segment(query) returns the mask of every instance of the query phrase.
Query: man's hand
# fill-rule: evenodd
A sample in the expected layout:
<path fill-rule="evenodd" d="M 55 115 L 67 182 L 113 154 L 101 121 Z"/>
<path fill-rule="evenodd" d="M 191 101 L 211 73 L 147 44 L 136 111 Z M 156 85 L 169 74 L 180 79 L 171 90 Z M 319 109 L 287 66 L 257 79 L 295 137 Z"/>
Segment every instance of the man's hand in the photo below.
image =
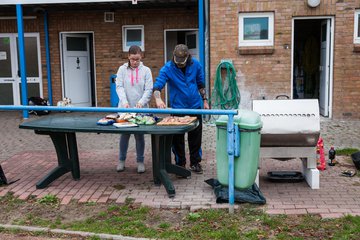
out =
<path fill-rule="evenodd" d="M 164 102 L 162 100 L 160 95 L 161 95 L 159 90 L 155 90 L 153 94 L 154 94 L 154 97 L 156 102 L 156 106 L 159 108 L 166 108 L 166 106 Z"/>
<path fill-rule="evenodd" d="M 163 102 L 161 98 L 155 98 L 156 102 L 156 106 L 159 108 L 164 108 L 162 109 L 166 108 L 166 106 L 164 102 Z"/>
<path fill-rule="evenodd" d="M 142 108 L 144 106 L 140 103 L 137 103 L 135 107 L 138 108 Z"/>
<path fill-rule="evenodd" d="M 129 108 L 131 106 L 127 103 L 122 106 L 125 108 Z"/>
<path fill-rule="evenodd" d="M 209 105 L 207 100 L 204 100 L 203 103 L 204 107 L 203 105 L 204 109 L 210 109 Z"/>

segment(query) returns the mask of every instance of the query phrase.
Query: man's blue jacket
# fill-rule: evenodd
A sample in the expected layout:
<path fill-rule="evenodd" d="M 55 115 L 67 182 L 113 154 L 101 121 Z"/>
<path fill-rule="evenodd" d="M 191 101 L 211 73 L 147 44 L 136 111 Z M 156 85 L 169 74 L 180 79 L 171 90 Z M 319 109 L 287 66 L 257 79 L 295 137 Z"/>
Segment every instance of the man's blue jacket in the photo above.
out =
<path fill-rule="evenodd" d="M 196 59 L 190 58 L 187 63 L 185 74 L 183 72 L 180 68 L 177 67 L 173 61 L 168 61 L 161 69 L 159 75 L 156 79 L 156 81 L 153 86 L 154 90 L 158 90 L 161 91 L 167 82 L 170 92 L 170 108 L 198 109 L 202 107 L 202 99 L 198 90 L 205 87 L 204 79 L 204 75 L 202 67 L 200 63 Z"/>

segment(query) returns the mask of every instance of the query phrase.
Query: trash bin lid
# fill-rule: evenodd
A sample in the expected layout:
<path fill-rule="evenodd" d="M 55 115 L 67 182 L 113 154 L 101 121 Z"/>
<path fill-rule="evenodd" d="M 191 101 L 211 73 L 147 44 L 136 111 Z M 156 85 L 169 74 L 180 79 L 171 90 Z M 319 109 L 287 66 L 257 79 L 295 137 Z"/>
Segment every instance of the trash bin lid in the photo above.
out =
<path fill-rule="evenodd" d="M 262 128 L 262 122 L 259 114 L 256 112 L 248 110 L 238 110 L 238 115 L 234 115 L 234 123 L 238 125 L 241 129 L 247 129 L 251 130 L 260 129 Z M 216 126 L 226 126 L 228 121 L 228 115 L 221 115 L 216 122 L 215 121 Z"/>

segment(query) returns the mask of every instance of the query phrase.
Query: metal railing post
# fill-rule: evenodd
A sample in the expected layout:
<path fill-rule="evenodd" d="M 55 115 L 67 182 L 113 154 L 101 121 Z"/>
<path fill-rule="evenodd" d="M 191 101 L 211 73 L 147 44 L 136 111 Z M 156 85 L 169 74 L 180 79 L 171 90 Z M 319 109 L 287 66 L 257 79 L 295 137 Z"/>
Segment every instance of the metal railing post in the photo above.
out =
<path fill-rule="evenodd" d="M 22 5 L 17 3 L 16 7 L 17 19 L 18 37 L 19 45 L 18 43 L 19 51 L 20 68 L 21 82 L 21 89 L 22 101 L 22 105 L 28 105 L 27 88 L 27 79 L 26 68 L 25 49 L 24 38 L 23 17 L 23 12 Z M 26 120 L 29 116 L 29 112 L 25 110 L 23 112 L 23 116 Z"/>

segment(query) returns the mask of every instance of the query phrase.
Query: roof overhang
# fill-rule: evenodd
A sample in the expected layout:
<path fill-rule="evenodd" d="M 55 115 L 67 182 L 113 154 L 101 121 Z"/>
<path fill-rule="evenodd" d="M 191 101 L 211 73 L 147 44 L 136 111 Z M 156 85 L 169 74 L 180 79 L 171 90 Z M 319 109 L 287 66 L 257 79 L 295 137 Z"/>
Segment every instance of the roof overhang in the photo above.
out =
<path fill-rule="evenodd" d="M 0 5 L 6 5 L 25 4 L 56 4 L 75 3 L 97 3 L 116 2 L 132 2 L 134 1 L 134 3 L 140 1 L 147 1 L 145 0 L 137 0 L 139 1 L 130 0 L 2 0 L 0 3 Z"/>
<path fill-rule="evenodd" d="M 36 8 L 40 7 L 48 12 L 67 11 L 76 11 L 99 10 L 103 10 L 114 11 L 118 9 L 141 9 L 164 8 L 179 8 L 192 9 L 196 8 L 198 4 L 198 0 L 130 0 L 0 0 L 0 12 L 5 11 L 5 12 L 14 11 L 17 4 L 23 5 L 24 9 L 24 14 L 29 14 L 33 13 Z M 138 4 L 133 4 L 136 2 Z"/>

